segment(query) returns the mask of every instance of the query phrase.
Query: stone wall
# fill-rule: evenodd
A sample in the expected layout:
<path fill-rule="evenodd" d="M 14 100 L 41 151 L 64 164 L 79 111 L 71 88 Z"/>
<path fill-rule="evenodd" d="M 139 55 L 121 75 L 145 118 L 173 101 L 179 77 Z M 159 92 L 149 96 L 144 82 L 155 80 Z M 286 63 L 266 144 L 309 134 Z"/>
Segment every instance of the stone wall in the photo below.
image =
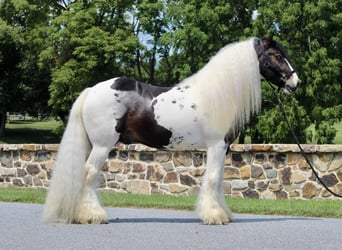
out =
<path fill-rule="evenodd" d="M 308 165 L 300 154 L 296 145 L 273 145 L 269 144 L 259 145 L 244 144 L 246 145 L 232 145 L 231 149 L 226 158 L 224 172 L 224 191 L 227 196 L 238 197 L 270 199 L 336 199 L 319 184 Z M 103 167 L 99 182 L 100 189 L 118 192 L 147 194 L 192 195 L 198 194 L 202 178 L 206 170 L 205 165 L 206 151 L 163 151 L 154 149 L 141 145 L 120 145 L 113 149 Z M 48 188 L 55 159 L 58 145 L 12 145 L 2 144 L 0 148 L 0 187 L 16 186 L 21 187 L 37 187 Z M 342 194 L 342 145 L 302 145 L 305 151 L 326 184 L 338 194 Z"/>

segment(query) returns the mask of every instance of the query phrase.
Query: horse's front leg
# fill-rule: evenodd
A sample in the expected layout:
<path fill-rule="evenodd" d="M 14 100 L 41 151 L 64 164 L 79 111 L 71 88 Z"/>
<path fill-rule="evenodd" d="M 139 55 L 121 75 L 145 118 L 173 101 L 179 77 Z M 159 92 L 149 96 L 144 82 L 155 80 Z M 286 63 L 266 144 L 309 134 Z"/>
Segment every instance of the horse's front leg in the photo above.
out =
<path fill-rule="evenodd" d="M 216 225 L 221 225 L 227 223 L 233 219 L 232 214 L 226 203 L 224 198 L 223 183 L 224 163 L 228 145 L 221 141 L 220 143 L 208 148 L 207 155 L 207 168 L 202 185 L 200 194 L 197 206 L 197 210 L 201 219 L 202 219 L 205 224 Z"/>

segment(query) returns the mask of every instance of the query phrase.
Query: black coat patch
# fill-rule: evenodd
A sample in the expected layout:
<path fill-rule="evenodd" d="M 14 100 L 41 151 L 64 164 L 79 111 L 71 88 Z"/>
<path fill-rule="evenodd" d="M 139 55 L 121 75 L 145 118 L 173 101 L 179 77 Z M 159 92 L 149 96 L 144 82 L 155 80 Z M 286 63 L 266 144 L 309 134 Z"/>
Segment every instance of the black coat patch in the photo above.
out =
<path fill-rule="evenodd" d="M 141 143 L 151 147 L 162 148 L 170 143 L 170 137 L 172 136 L 172 132 L 158 124 L 155 119 L 154 114 L 152 110 L 144 109 L 136 107 L 132 110 L 128 109 L 126 113 L 119 119 L 117 121 L 116 131 L 120 134 L 120 141 L 126 144 L 137 143 Z"/>
<path fill-rule="evenodd" d="M 136 91 L 136 93 L 143 97 L 151 99 L 161 94 L 168 91 L 172 88 L 170 87 L 166 87 L 156 86 L 144 83 L 137 81 L 134 79 L 126 77 L 119 77 L 121 78 L 117 78 L 111 86 L 112 89 L 120 91 Z"/>
<path fill-rule="evenodd" d="M 158 148 L 162 148 L 169 144 L 172 132 L 158 124 L 155 118 L 153 106 L 156 104 L 156 100 L 152 102 L 150 107 L 146 107 L 146 103 L 139 103 L 138 98 L 127 105 L 127 110 L 121 118 L 117 119 L 116 130 L 120 135 L 119 141 L 120 141 L 126 144 L 135 143 L 142 143 L 148 146 Z M 155 86 L 139 82 L 133 79 L 125 77 L 121 77 L 116 79 L 114 83 L 111 86 L 112 89 L 120 91 L 134 91 L 137 96 L 141 96 L 147 99 L 151 100 L 158 95 L 171 89 L 170 87 L 163 87 Z"/>
<path fill-rule="evenodd" d="M 133 79 L 126 77 L 119 77 L 121 78 L 117 78 L 111 86 L 111 88 L 116 90 L 123 91 L 132 91 L 136 90 L 136 85 L 137 81 Z"/>

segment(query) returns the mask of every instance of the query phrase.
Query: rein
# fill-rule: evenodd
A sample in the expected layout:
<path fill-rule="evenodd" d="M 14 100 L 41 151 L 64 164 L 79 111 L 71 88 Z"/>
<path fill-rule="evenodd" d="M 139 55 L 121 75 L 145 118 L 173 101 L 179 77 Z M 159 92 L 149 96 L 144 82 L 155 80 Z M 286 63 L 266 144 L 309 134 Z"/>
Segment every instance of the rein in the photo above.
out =
<path fill-rule="evenodd" d="M 337 197 L 342 198 L 342 195 L 340 195 L 330 189 L 322 180 L 319 176 L 317 172 L 312 165 L 310 161 L 304 151 L 290 123 L 280 96 L 280 92 L 281 88 L 279 88 L 276 90 L 273 85 L 269 82 L 267 81 L 275 92 L 275 93 L 277 97 L 280 108 L 281 111 L 284 118 L 291 133 L 293 138 L 295 141 L 302 155 L 311 169 L 315 176 L 319 181 L 321 184 L 328 192 Z"/>

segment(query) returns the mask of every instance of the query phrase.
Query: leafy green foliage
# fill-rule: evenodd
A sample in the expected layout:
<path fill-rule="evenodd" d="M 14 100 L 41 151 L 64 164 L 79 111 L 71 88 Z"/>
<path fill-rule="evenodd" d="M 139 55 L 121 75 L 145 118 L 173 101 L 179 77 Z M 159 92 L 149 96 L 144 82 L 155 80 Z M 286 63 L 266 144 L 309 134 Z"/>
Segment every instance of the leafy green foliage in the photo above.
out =
<path fill-rule="evenodd" d="M 256 7 L 252 3 L 255 1 L 231 1 L 227 3 L 227 1 L 181 1 L 168 1 L 168 3 L 165 15 L 168 25 L 168 32 L 161 37 L 163 44 L 171 44 L 174 53 L 172 56 L 176 58 L 177 62 L 174 66 L 173 71 L 173 75 L 179 79 L 182 79 L 194 73 L 198 70 L 221 48 L 227 44 L 245 37 L 244 30 L 248 30 L 251 26 L 252 10 Z"/>
<path fill-rule="evenodd" d="M 7 84 L 6 89 L 14 88 L 15 92 L 6 97 L 9 105 L 2 107 L 7 111 L 11 111 L 27 113 L 34 115 L 45 115 L 50 112 L 46 102 L 49 97 L 48 89 L 49 81 L 49 69 L 39 69 L 37 64 L 39 54 L 45 43 L 46 33 L 44 28 L 52 14 L 49 3 L 57 1 L 45 1 L 43 4 L 38 1 L 19 1 L 3 0 L 0 5 L 0 17 L 3 20 L 2 27 L 9 26 L 18 33 L 14 39 L 18 46 L 12 52 L 2 45 L 2 49 L 6 49 L 10 54 L 5 59 L 6 64 L 16 68 L 15 70 L 7 76 L 12 78 Z M 16 57 L 17 63 L 12 62 Z"/>
<path fill-rule="evenodd" d="M 21 63 L 22 53 L 21 48 L 23 41 L 20 36 L 20 28 L 16 28 L 6 24 L 6 22 L 0 19 L 0 77 L 0 110 L 5 111 L 11 109 L 12 96 L 20 97 L 18 87 L 20 80 L 20 72 L 18 75 L 20 61 Z"/>
<path fill-rule="evenodd" d="M 283 97 L 288 115 L 297 134 L 302 143 L 313 140 L 318 143 L 332 143 L 336 134 L 334 124 L 342 119 L 341 71 L 342 61 L 342 28 L 341 1 L 329 0 L 278 0 L 274 1 L 258 0 L 216 0 L 208 1 L 178 0 L 174 1 L 164 0 L 98 0 L 76 0 L 70 1 L 48 0 L 44 1 L 32 0 L 3 0 L 0 4 L 0 77 L 0 101 L 2 114 L 7 111 L 27 112 L 33 115 L 55 114 L 65 120 L 72 103 L 83 89 L 108 78 L 125 75 L 150 83 L 162 85 L 174 84 L 199 70 L 222 47 L 229 43 L 241 40 L 251 36 L 264 37 L 270 35 L 284 44 L 303 83 L 293 98 Z M 268 143 L 292 142 L 273 92 L 267 85 L 263 84 L 263 111 L 246 129 L 246 133 L 252 137 L 251 142 Z M 313 123 L 313 131 L 304 133 L 308 126 Z"/>
<path fill-rule="evenodd" d="M 311 1 L 283 0 L 272 1 L 259 1 L 258 16 L 254 23 L 254 30 L 257 35 L 262 34 L 273 33 L 277 39 L 284 43 L 288 49 L 291 58 L 302 81 L 302 85 L 295 97 L 299 101 L 298 104 L 303 107 L 311 122 L 315 124 L 315 141 L 318 143 L 332 143 L 336 133 L 333 124 L 342 118 L 340 106 L 342 102 L 341 67 L 342 39 L 341 23 L 342 19 L 341 12 L 342 4 L 340 1 L 328 0 Z M 302 126 L 294 120 L 294 126 Z M 275 111 L 275 107 L 268 107 Z M 303 137 L 302 142 L 307 141 Z M 302 131 L 306 128 L 302 127 Z"/>
<path fill-rule="evenodd" d="M 87 3 L 79 1 L 76 1 L 68 6 L 67 10 L 53 20 L 49 28 L 49 45 L 41 54 L 40 61 L 42 66 L 51 65 L 52 77 L 50 88 L 51 97 L 49 103 L 52 107 L 55 114 L 63 113 L 64 115 L 69 110 L 72 103 L 85 87 L 91 86 L 100 81 L 105 80 L 115 75 L 130 73 L 130 70 L 124 66 L 131 65 L 134 60 L 134 51 L 137 45 L 137 41 L 132 32 L 128 32 L 130 23 L 124 17 L 126 9 L 117 7 L 118 3 L 111 1 L 91 1 Z"/>

